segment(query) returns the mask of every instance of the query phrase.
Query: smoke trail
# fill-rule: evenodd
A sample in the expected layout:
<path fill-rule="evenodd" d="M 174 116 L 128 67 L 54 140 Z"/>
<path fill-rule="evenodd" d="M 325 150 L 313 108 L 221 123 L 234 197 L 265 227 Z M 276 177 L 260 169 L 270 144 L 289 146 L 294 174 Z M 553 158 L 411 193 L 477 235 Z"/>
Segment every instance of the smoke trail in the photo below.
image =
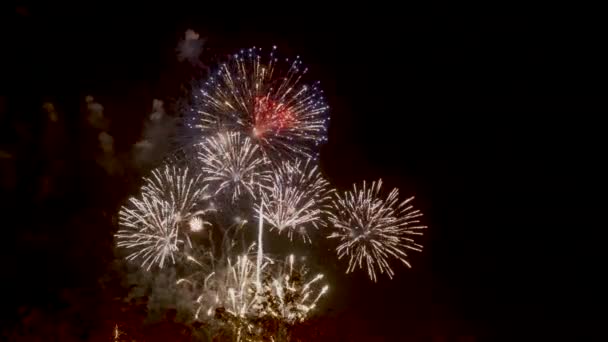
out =
<path fill-rule="evenodd" d="M 107 131 L 110 125 L 110 121 L 104 117 L 104 107 L 99 103 L 95 101 L 93 97 L 89 95 L 85 99 L 87 106 L 87 121 L 90 126 L 96 130 L 100 131 L 97 135 L 97 140 L 100 151 L 97 151 L 95 161 L 105 170 L 108 175 L 114 175 L 122 173 L 122 167 L 115 155 L 114 146 L 114 138 Z"/>
<path fill-rule="evenodd" d="M 87 121 L 91 127 L 104 131 L 108 129 L 109 125 L 109 121 L 104 117 L 104 110 L 103 106 L 99 103 L 95 101 L 93 97 L 89 95 L 90 96 L 86 96 L 85 100 L 87 104 Z"/>
<path fill-rule="evenodd" d="M 158 165 L 168 151 L 170 146 L 170 137 L 173 133 L 175 129 L 175 123 L 173 118 L 167 115 L 164 109 L 163 101 L 154 98 L 153 105 L 153 110 L 145 124 L 141 140 L 134 145 L 133 152 L 134 163 L 140 168 L 145 169 Z"/>
<path fill-rule="evenodd" d="M 61 179 L 66 167 L 65 163 L 67 158 L 67 153 L 66 149 L 67 145 L 65 121 L 60 115 L 52 102 L 44 102 L 42 108 L 46 117 L 42 134 L 40 147 L 43 158 L 43 165 L 40 169 L 44 172 L 41 176 L 38 194 L 39 199 L 45 198 L 51 194 L 60 191 L 63 187 L 59 185 Z"/>
<path fill-rule="evenodd" d="M 102 151 L 102 153 L 97 157 L 97 161 L 99 165 L 103 167 L 109 175 L 117 174 L 121 172 L 121 167 L 114 153 L 114 139 L 111 135 L 104 131 L 98 134 L 99 145 Z"/>

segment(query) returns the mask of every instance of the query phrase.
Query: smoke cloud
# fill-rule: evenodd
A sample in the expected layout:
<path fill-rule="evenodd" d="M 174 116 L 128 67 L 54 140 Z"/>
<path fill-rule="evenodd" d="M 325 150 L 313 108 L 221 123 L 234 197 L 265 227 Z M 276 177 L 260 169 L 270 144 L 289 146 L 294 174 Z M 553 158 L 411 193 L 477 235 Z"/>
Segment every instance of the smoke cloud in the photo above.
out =
<path fill-rule="evenodd" d="M 91 127 L 104 131 L 108 129 L 109 125 L 109 121 L 104 117 L 104 107 L 99 103 L 95 101 L 93 97 L 89 95 L 90 96 L 86 96 L 85 100 L 87 104 L 87 121 Z"/>
<path fill-rule="evenodd" d="M 152 112 L 149 116 L 149 119 L 145 122 L 142 139 L 135 144 L 133 151 L 135 164 L 140 168 L 145 169 L 158 165 L 169 150 L 170 146 L 170 137 L 174 132 L 176 127 L 174 118 L 167 115 L 164 109 L 164 104 L 162 100 L 154 99 Z"/>
<path fill-rule="evenodd" d="M 205 66 L 200 60 L 200 56 L 203 50 L 205 40 L 200 38 L 199 34 L 193 30 L 189 29 L 185 32 L 185 38 L 180 41 L 176 49 L 177 53 L 177 57 L 180 62 L 186 61 L 190 63 L 191 65 L 196 67 L 205 68 Z"/>
<path fill-rule="evenodd" d="M 85 100 L 87 104 L 87 122 L 95 131 L 100 131 L 97 135 L 97 141 L 99 149 L 96 154 L 96 162 L 105 170 L 108 175 L 114 175 L 122 173 L 122 168 L 118 160 L 115 155 L 114 146 L 114 138 L 107 131 L 110 125 L 110 121 L 104 117 L 104 108 L 100 103 L 96 102 L 92 96 L 87 96 Z"/>

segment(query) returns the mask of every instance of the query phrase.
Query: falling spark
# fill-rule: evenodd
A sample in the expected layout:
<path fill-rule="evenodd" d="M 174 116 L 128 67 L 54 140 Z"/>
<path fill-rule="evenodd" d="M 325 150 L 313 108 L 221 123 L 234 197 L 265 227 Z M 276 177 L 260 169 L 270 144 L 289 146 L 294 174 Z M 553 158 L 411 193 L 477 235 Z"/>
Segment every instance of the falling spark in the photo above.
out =
<path fill-rule="evenodd" d="M 410 268 L 411 266 L 407 259 L 406 250 L 422 251 L 422 245 L 415 243 L 413 237 L 422 235 L 421 229 L 427 228 L 419 225 L 418 217 L 422 216 L 419 210 L 413 210 L 411 203 L 413 197 L 398 204 L 398 189 L 393 189 L 385 200 L 379 194 L 382 183 L 381 179 L 377 182 L 372 182 L 371 187 L 367 188 L 365 181 L 361 190 L 354 185 L 353 190 L 345 192 L 343 196 L 337 195 L 334 203 L 335 211 L 332 211 L 329 220 L 335 230 L 328 238 L 336 238 L 339 242 L 336 251 L 339 258 L 349 256 L 348 274 L 358 267 L 362 269 L 365 262 L 370 279 L 377 281 L 376 271 L 386 272 L 390 279 L 394 274 L 388 260 L 392 258 L 397 259 Z"/>
<path fill-rule="evenodd" d="M 302 78 L 308 71 L 303 67 L 299 57 L 283 65 L 275 55 L 275 46 L 270 52 L 268 57 L 261 57 L 262 49 L 253 47 L 235 54 L 214 73 L 195 95 L 196 104 L 194 108 L 195 114 L 187 126 L 198 129 L 201 135 L 224 130 L 238 131 L 253 139 L 254 143 L 260 146 L 263 152 L 274 160 L 286 157 L 316 157 L 316 147 L 326 140 L 326 129 L 328 117 L 328 108 L 317 83 L 310 85 L 304 84 Z"/>
<path fill-rule="evenodd" d="M 119 341 L 119 339 L 121 335 L 121 331 L 118 329 L 118 325 L 115 325 L 114 332 L 114 341 Z"/>

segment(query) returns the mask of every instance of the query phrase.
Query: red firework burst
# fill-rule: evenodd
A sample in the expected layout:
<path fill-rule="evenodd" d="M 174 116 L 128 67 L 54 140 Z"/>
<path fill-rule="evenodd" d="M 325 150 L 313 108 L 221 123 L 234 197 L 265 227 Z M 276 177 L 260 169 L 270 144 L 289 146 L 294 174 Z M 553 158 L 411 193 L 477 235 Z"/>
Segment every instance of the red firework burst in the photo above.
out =
<path fill-rule="evenodd" d="M 254 116 L 254 123 L 253 134 L 257 137 L 263 137 L 267 132 L 272 131 L 276 132 L 292 126 L 295 121 L 295 115 L 290 108 L 279 102 L 278 103 L 267 97 L 255 97 Z"/>

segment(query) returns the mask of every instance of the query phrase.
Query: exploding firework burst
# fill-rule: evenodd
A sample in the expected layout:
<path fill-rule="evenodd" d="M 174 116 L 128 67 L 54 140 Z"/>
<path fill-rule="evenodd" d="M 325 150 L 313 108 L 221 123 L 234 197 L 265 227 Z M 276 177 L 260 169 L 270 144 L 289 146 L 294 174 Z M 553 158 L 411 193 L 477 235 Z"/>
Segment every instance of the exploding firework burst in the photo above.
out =
<path fill-rule="evenodd" d="M 280 232 L 287 231 L 288 237 L 292 240 L 294 234 L 300 235 L 305 242 L 311 242 L 307 229 L 311 226 L 317 229 L 321 226 L 325 226 L 324 216 L 329 208 L 328 204 L 331 198 L 330 196 L 333 191 L 329 189 L 328 183 L 321 175 L 316 165 L 309 160 L 304 162 L 298 160 L 283 162 L 273 173 L 271 177 L 271 187 L 262 193 L 263 213 L 265 219 L 272 227 Z"/>
<path fill-rule="evenodd" d="M 195 115 L 187 126 L 196 128 L 204 134 L 225 130 L 238 131 L 252 138 L 271 159 L 276 160 L 286 157 L 314 157 L 316 153 L 316 146 L 326 140 L 327 113 L 328 108 L 317 83 L 311 85 L 303 84 L 302 79 L 307 70 L 302 67 L 302 62 L 297 58 L 291 61 L 285 60 L 285 68 L 275 55 L 275 46 L 266 57 L 262 57 L 262 49 L 254 47 L 233 55 L 228 62 L 222 64 L 216 72 L 195 94 Z"/>
<path fill-rule="evenodd" d="M 258 146 L 252 144 L 250 138 L 243 137 L 237 132 L 221 133 L 206 140 L 202 143 L 197 157 L 202 164 L 202 171 L 204 175 L 204 181 L 214 186 L 215 195 L 222 192 L 230 193 L 233 201 L 245 193 L 255 198 L 262 185 L 268 177 L 268 162 L 259 151 Z"/>
<path fill-rule="evenodd" d="M 207 210 L 197 208 L 200 202 L 205 196 L 206 186 L 202 185 L 200 176 L 192 177 L 187 169 L 165 166 L 166 167 L 154 170 L 150 178 L 146 178 L 140 198 L 130 198 L 128 205 L 122 207 L 119 213 L 119 220 L 120 230 L 116 233 L 117 247 L 125 248 L 132 252 L 127 256 L 127 260 L 143 259 L 140 265 L 148 270 L 157 263 L 162 269 L 166 259 L 170 259 L 174 263 L 180 244 L 184 243 L 183 236 L 180 231 L 191 227 L 203 228 L 206 224 L 203 217 Z"/>
<path fill-rule="evenodd" d="M 365 262 L 370 279 L 377 281 L 376 270 L 382 273 L 386 272 L 391 279 L 394 273 L 389 263 L 389 259 L 394 258 L 411 267 L 407 259 L 406 250 L 422 251 L 422 246 L 414 241 L 413 237 L 423 234 L 420 230 L 427 227 L 418 225 L 418 217 L 422 216 L 419 210 L 414 210 L 410 203 L 413 197 L 398 204 L 398 189 L 393 189 L 385 200 L 379 196 L 382 180 L 372 183 L 368 189 L 364 181 L 362 189 L 357 189 L 356 184 L 351 191 L 344 192 L 344 196 L 337 195 L 334 203 L 335 211 L 330 216 L 329 221 L 336 230 L 327 238 L 337 238 L 340 243 L 336 250 L 339 258 L 349 256 L 348 274 L 357 267 L 362 268 Z"/>

